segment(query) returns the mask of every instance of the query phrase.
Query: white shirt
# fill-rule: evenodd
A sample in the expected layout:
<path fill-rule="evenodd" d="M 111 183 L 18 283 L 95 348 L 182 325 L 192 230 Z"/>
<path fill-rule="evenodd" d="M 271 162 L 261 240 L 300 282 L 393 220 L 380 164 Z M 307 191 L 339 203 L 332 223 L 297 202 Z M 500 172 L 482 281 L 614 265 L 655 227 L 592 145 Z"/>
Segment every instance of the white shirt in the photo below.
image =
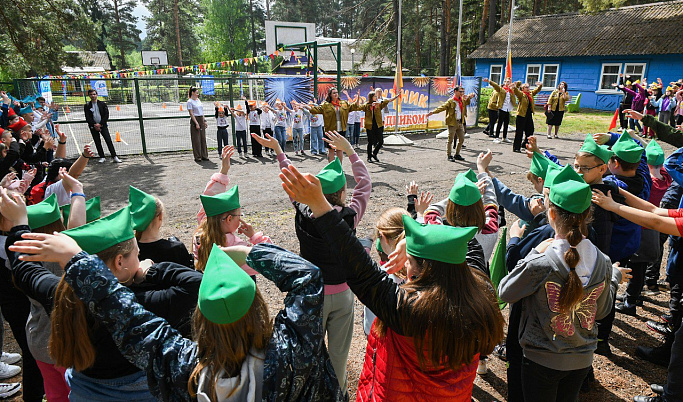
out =
<path fill-rule="evenodd" d="M 187 102 L 187 110 L 193 112 L 194 116 L 204 116 L 203 107 L 202 103 L 199 99 L 195 100 L 194 101 L 191 97 Z"/>
<path fill-rule="evenodd" d="M 513 108 L 511 101 L 510 93 L 507 91 L 505 91 L 506 95 L 505 100 L 503 106 L 501 110 L 505 111 L 506 112 L 511 112 Z"/>
<path fill-rule="evenodd" d="M 221 117 L 220 114 L 216 119 L 216 123 L 218 127 L 227 127 L 228 125 L 228 119 L 225 115 Z"/>
<path fill-rule="evenodd" d="M 306 111 L 304 112 L 309 116 L 310 122 L 310 126 L 313 127 L 319 127 L 323 125 L 324 123 L 322 116 L 323 115 L 317 114 L 311 114 L 310 112 Z"/>
<path fill-rule="evenodd" d="M 281 110 L 277 109 L 275 113 L 276 117 L 275 127 L 276 126 L 281 127 L 286 127 L 287 125 L 287 111 L 283 109 Z"/>
<path fill-rule="evenodd" d="M 269 110 L 264 110 L 262 114 L 261 121 L 261 125 L 262 129 L 270 128 L 272 127 L 273 115 Z"/>
<path fill-rule="evenodd" d="M 294 112 L 293 117 L 293 121 L 292 128 L 301 129 L 303 128 L 303 114 L 302 110 L 298 110 Z"/>
<path fill-rule="evenodd" d="M 44 199 L 47 199 L 50 195 L 55 194 L 60 207 L 65 205 L 69 205 L 71 201 L 70 197 L 70 193 L 67 193 L 65 189 L 61 180 L 48 186 L 45 191 Z"/>
<path fill-rule="evenodd" d="M 245 115 L 241 115 L 233 114 L 233 116 L 235 120 L 235 130 L 238 131 L 247 131 L 247 116 Z"/>
<path fill-rule="evenodd" d="M 460 121 L 462 116 L 459 104 L 456 99 L 453 101 L 457 104 L 455 105 L 456 119 L 458 121 Z M 464 105 L 463 103 L 463 107 L 464 109 Z M 462 102 L 462 99 L 461 100 Z"/>
<path fill-rule="evenodd" d="M 252 125 L 256 125 L 256 126 L 260 125 L 260 117 L 258 111 L 254 110 L 249 112 L 249 124 Z"/>

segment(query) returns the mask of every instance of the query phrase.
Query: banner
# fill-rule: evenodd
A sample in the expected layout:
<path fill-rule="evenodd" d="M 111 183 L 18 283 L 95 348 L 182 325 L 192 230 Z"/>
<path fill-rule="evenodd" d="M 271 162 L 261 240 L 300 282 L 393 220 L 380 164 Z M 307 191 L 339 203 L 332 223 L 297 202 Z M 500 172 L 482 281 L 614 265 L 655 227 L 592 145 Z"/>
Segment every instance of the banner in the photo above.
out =
<path fill-rule="evenodd" d="M 204 75 L 200 77 L 205 79 L 203 79 L 201 81 L 202 95 L 215 95 L 214 76 L 212 75 Z"/>
<path fill-rule="evenodd" d="M 45 99 L 47 104 L 49 104 L 53 101 L 51 88 L 50 84 L 52 83 L 49 81 L 39 81 L 39 86 L 38 84 L 39 90 L 40 96 L 41 96 Z"/>
<path fill-rule="evenodd" d="M 471 98 L 470 103 L 467 107 L 467 113 L 466 126 L 476 126 L 478 120 L 479 102 L 479 97 L 481 86 L 481 77 L 461 77 L 461 85 L 463 86 L 466 95 L 474 94 L 474 98 Z"/>
<path fill-rule="evenodd" d="M 91 85 L 92 89 L 96 90 L 98 95 L 99 96 L 104 97 L 108 97 L 108 91 L 107 84 L 105 80 L 94 80 L 96 81 L 91 81 Z"/>

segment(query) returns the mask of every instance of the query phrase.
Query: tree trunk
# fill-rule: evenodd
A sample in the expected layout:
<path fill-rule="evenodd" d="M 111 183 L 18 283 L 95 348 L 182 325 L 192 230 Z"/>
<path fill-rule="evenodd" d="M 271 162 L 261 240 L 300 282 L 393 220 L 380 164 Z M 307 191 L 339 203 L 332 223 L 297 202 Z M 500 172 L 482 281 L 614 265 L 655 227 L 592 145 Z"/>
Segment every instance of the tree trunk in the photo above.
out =
<path fill-rule="evenodd" d="M 420 31 L 419 26 L 420 22 L 419 11 L 419 2 L 416 1 L 416 10 L 413 22 L 414 24 L 414 28 L 416 33 L 415 38 L 416 65 L 417 70 L 416 73 L 419 73 L 421 69 L 421 60 L 420 37 Z"/>
<path fill-rule="evenodd" d="M 489 6 L 490 0 L 484 0 L 484 3 L 482 17 L 481 22 L 479 28 L 479 44 L 482 45 L 486 42 L 485 33 L 486 24 L 489 10 Z"/>
<path fill-rule="evenodd" d="M 174 7 L 175 29 L 176 33 L 177 51 L 178 61 L 180 66 L 183 66 L 180 35 L 179 19 L 178 14 L 179 14 L 178 5 L 178 0 L 174 0 Z"/>
<path fill-rule="evenodd" d="M 489 0 L 489 10 L 488 33 L 488 37 L 489 39 L 495 34 L 496 30 L 496 15 L 497 3 L 496 5 L 497 0 Z"/>
<path fill-rule="evenodd" d="M 534 0 L 533 2 L 533 6 L 532 15 L 535 16 L 539 15 L 540 13 L 540 0 Z"/>
<path fill-rule="evenodd" d="M 119 66 L 119 69 L 125 69 L 126 67 L 125 53 L 123 43 L 123 37 L 122 28 L 119 10 L 118 4 L 118 0 L 113 0 L 114 8 L 114 13 L 117 26 L 117 36 L 120 53 L 121 66 Z"/>
<path fill-rule="evenodd" d="M 254 58 L 253 67 L 253 72 L 256 73 L 257 71 L 257 67 L 256 58 L 257 54 L 255 36 L 254 14 L 253 9 L 253 0 L 250 0 L 250 14 L 251 20 L 252 42 L 252 57 Z"/>
<path fill-rule="evenodd" d="M 446 20 L 445 9 L 444 14 L 440 32 L 440 57 L 439 76 L 446 76 L 447 74 L 446 62 L 447 56 L 447 52 L 446 29 Z"/>

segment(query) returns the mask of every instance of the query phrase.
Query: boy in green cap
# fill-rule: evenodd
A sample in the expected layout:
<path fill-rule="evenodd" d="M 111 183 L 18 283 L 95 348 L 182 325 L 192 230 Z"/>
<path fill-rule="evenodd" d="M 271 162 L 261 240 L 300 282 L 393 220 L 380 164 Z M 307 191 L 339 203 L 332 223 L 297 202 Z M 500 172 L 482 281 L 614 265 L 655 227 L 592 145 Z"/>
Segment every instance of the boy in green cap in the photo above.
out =
<path fill-rule="evenodd" d="M 339 259 L 334 257 L 328 246 L 314 225 L 315 218 L 309 206 L 297 202 L 290 198 L 295 210 L 295 228 L 300 247 L 300 255 L 320 268 L 322 272 L 325 288 L 323 315 L 323 327 L 328 337 L 328 347 L 332 364 L 342 389 L 346 389 L 347 381 L 347 362 L 353 334 L 353 294 L 346 283 L 344 267 L 340 265 Z M 356 183 L 351 200 L 347 205 L 346 198 L 346 178 L 338 159 L 333 160 L 316 175 L 321 184 L 326 199 L 342 216 L 345 222 L 354 230 L 363 217 L 369 200 L 372 187 L 369 173 L 364 163 L 344 136 L 334 132 L 327 132 L 325 140 L 330 148 L 333 155 L 342 151 L 348 156 Z M 291 161 L 287 158 L 277 140 L 266 134 L 266 138 L 251 135 L 255 140 L 265 147 L 275 150 L 281 171 L 291 165 Z"/>

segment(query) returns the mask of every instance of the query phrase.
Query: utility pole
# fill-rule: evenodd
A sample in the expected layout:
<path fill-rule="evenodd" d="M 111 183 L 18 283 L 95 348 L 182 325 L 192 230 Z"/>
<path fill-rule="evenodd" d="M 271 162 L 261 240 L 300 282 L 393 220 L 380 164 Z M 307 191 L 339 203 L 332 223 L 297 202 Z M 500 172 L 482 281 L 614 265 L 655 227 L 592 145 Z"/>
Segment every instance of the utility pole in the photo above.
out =
<path fill-rule="evenodd" d="M 256 58 L 257 54 L 255 36 L 254 14 L 253 5 L 253 0 L 250 0 L 250 9 L 251 19 L 252 41 L 252 56 L 254 59 L 253 68 L 253 72 L 256 73 L 257 71 L 257 63 Z"/>

